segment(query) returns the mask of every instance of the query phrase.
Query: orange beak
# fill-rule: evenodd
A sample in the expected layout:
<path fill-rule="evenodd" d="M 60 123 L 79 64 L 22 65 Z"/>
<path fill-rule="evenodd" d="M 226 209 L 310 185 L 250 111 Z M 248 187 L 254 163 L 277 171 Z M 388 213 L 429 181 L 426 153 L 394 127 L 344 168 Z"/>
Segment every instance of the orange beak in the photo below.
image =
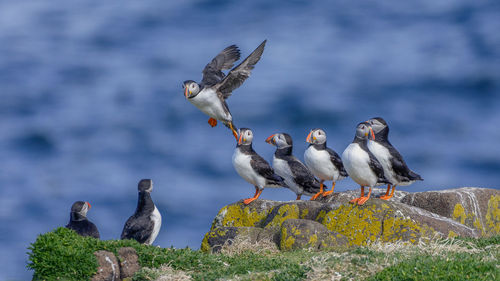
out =
<path fill-rule="evenodd" d="M 91 208 L 91 204 L 88 202 L 85 203 L 88 205 L 89 209 Z"/>
<path fill-rule="evenodd" d="M 188 94 L 189 88 L 187 87 L 185 87 L 185 93 L 184 93 L 186 98 L 188 98 Z"/>
<path fill-rule="evenodd" d="M 374 139 L 375 141 L 375 136 L 372 128 L 370 126 L 370 133 L 373 141 Z"/>
<path fill-rule="evenodd" d="M 274 133 L 273 135 L 269 136 L 266 140 L 267 143 L 274 145 L 274 141 L 273 139 L 275 135 Z"/>
<path fill-rule="evenodd" d="M 241 133 L 238 140 L 238 144 L 241 145 L 242 141 L 242 135 Z"/>
<path fill-rule="evenodd" d="M 308 143 L 312 143 L 311 138 L 312 132 L 311 130 L 306 139 L 307 144 Z"/>

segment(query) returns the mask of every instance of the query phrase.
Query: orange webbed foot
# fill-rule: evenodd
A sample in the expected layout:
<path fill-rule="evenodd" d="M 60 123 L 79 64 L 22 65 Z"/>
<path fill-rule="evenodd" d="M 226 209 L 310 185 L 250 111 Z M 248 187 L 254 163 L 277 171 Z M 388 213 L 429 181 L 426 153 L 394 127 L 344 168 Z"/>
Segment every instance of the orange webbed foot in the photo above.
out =
<path fill-rule="evenodd" d="M 362 196 L 364 197 L 358 198 L 359 200 L 357 202 L 358 205 L 362 205 L 370 198 L 366 196 Z"/>
<path fill-rule="evenodd" d="M 360 198 L 356 198 L 350 201 L 349 202 L 354 204 L 358 203 L 358 202 Z"/>
<path fill-rule="evenodd" d="M 258 198 L 252 197 L 254 198 L 248 198 L 244 200 L 243 201 L 244 204 L 247 205 L 251 203 L 252 202 Z"/>
<path fill-rule="evenodd" d="M 384 200 L 388 200 L 394 196 L 390 195 L 382 195 L 384 196 L 380 196 L 380 199 Z"/>
<path fill-rule="evenodd" d="M 325 197 L 333 193 L 333 190 L 330 190 L 325 192 L 321 195 L 324 197 Z"/>
<path fill-rule="evenodd" d="M 209 118 L 208 123 L 209 123 L 211 127 L 213 127 L 217 126 L 217 120 L 213 118 Z"/>
<path fill-rule="evenodd" d="M 233 135 L 238 142 L 238 135 L 236 131 L 234 130 L 232 130 Z"/>
<path fill-rule="evenodd" d="M 315 200 L 317 198 L 322 194 L 324 193 L 321 192 L 319 192 L 317 193 L 310 198 L 311 201 Z"/>

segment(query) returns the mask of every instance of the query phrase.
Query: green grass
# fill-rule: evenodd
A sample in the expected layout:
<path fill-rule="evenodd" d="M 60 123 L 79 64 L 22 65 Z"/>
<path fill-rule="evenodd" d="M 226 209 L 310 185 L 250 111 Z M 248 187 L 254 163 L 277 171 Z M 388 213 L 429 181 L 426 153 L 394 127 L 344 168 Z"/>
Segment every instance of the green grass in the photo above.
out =
<path fill-rule="evenodd" d="M 78 235 L 72 231 L 64 228 L 60 228 L 42 235 L 30 246 L 28 268 L 34 270 L 35 280 L 89 280 L 97 270 L 97 262 L 92 252 L 99 250 L 106 250 L 116 253 L 120 247 L 134 247 L 139 254 L 139 262 L 143 268 L 135 275 L 133 280 L 154 280 L 164 274 L 179 274 L 179 280 L 185 280 L 189 276 L 194 280 L 228 280 L 236 278 L 240 280 L 315 280 L 330 279 L 335 276 L 342 280 L 500 280 L 499 265 L 500 236 L 480 239 L 461 239 L 440 241 L 418 246 L 401 243 L 389 244 L 376 243 L 370 246 L 353 248 L 346 250 L 323 252 L 300 251 L 284 252 L 261 250 L 255 252 L 255 246 L 233 252 L 229 251 L 219 254 L 211 254 L 187 248 L 183 249 L 163 248 L 141 245 L 135 241 L 125 240 L 116 240 L 102 241 Z"/>

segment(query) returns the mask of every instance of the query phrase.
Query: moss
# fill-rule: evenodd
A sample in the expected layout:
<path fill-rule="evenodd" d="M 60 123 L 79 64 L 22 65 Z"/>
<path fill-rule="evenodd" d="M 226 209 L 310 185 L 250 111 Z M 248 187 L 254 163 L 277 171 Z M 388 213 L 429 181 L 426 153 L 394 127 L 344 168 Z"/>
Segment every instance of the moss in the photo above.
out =
<path fill-rule="evenodd" d="M 489 234 L 493 234 L 495 235 L 500 234 L 500 195 L 494 195 L 496 196 L 491 196 L 490 200 L 488 202 L 488 207 L 486 217 L 486 222 L 487 232 L 489 232 Z"/>

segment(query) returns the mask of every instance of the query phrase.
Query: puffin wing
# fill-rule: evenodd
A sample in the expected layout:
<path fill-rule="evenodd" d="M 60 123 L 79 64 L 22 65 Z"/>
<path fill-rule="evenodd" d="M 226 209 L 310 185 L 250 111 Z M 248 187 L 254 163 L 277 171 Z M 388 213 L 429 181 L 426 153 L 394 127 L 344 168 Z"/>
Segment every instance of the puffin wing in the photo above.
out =
<path fill-rule="evenodd" d="M 295 159 L 295 161 L 288 161 L 289 165 L 294 177 L 295 182 L 299 185 L 304 188 L 304 190 L 311 193 L 317 193 L 320 189 L 320 184 L 316 178 L 312 174 L 299 160 Z"/>
<path fill-rule="evenodd" d="M 283 179 L 280 176 L 276 175 L 274 171 L 267 161 L 257 154 L 253 154 L 255 155 L 252 155 L 250 163 L 252 168 L 253 169 L 260 175 L 270 182 L 269 183 L 282 186 L 286 186 Z"/>
<path fill-rule="evenodd" d="M 330 156 L 330 160 L 338 170 L 340 175 L 344 177 L 347 177 L 348 175 L 345 169 L 342 161 L 340 156 L 333 150 L 327 147 L 326 150 L 329 154 Z"/>
<path fill-rule="evenodd" d="M 375 173 L 378 178 L 377 184 L 378 183 L 382 183 L 391 184 L 386 178 L 384 174 L 383 167 L 373 154 L 368 150 L 367 152 L 368 152 L 370 160 L 369 165 L 373 172 Z"/>
<path fill-rule="evenodd" d="M 154 227 L 153 222 L 146 217 L 137 217 L 131 216 L 127 221 L 125 225 L 121 235 L 121 239 L 134 239 L 140 243 L 145 243 L 149 236 L 152 232 Z"/>
<path fill-rule="evenodd" d="M 391 155 L 392 156 L 390 161 L 391 161 L 392 168 L 396 174 L 404 179 L 404 181 L 421 180 L 423 180 L 420 175 L 417 174 L 410 170 L 404 160 L 400 153 L 391 145 L 392 146 L 388 147 L 389 151 Z"/>
<path fill-rule="evenodd" d="M 220 82 L 226 75 L 220 70 L 230 69 L 234 64 L 240 57 L 240 51 L 236 45 L 231 45 L 222 51 L 208 64 L 207 64 L 202 72 L 203 76 L 201 84 L 204 87 L 208 86 L 209 87 L 214 85 Z"/>
<path fill-rule="evenodd" d="M 231 95 L 232 91 L 241 86 L 244 81 L 250 76 L 251 72 L 255 65 L 260 59 L 263 52 L 267 40 L 264 40 L 245 60 L 236 67 L 230 71 L 226 77 L 216 85 L 216 88 L 221 95 L 226 99 Z"/>

